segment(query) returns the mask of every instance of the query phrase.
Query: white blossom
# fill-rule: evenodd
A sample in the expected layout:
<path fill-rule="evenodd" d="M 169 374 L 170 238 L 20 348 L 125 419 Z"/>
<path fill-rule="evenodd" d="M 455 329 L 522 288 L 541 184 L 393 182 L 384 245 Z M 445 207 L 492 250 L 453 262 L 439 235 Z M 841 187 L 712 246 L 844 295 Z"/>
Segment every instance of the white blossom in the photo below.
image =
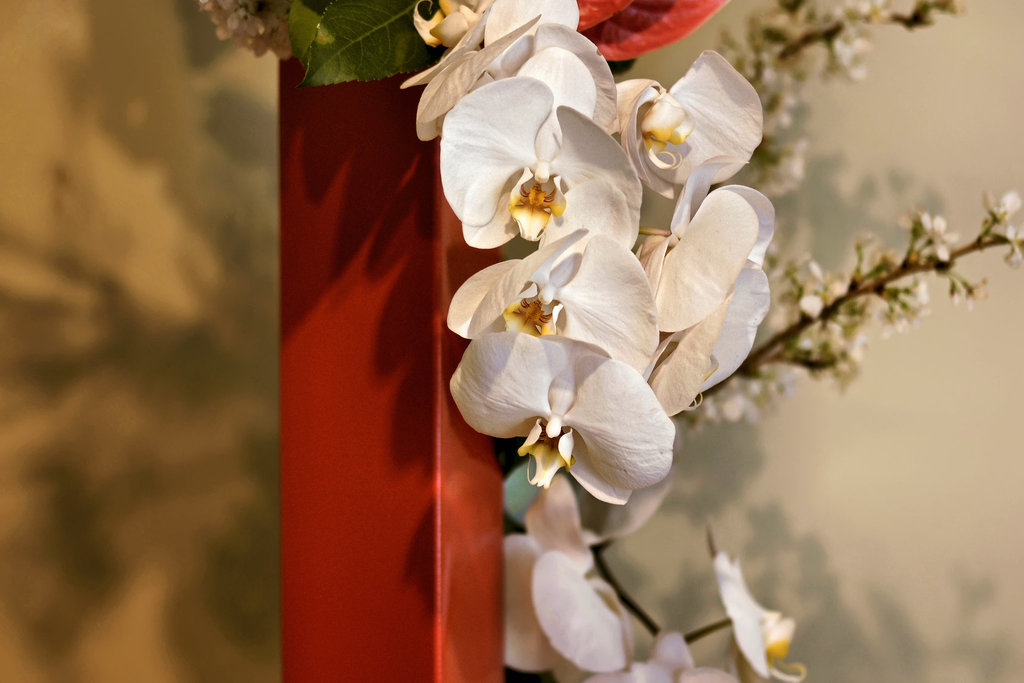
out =
<path fill-rule="evenodd" d="M 527 436 L 519 455 L 529 455 L 533 464 L 531 483 L 548 487 L 558 470 L 564 468 L 592 495 L 608 503 L 623 504 L 634 490 L 649 487 L 665 477 L 671 465 L 675 428 L 641 374 L 626 364 L 612 359 L 592 345 L 555 335 L 537 337 L 512 331 L 485 335 L 471 342 L 451 380 L 451 393 L 466 422 L 478 431 L 502 438 Z"/>
<path fill-rule="evenodd" d="M 570 106 L 554 107 L 555 95 L 546 84 L 534 78 L 516 77 L 487 84 L 463 98 L 445 118 L 440 158 L 442 184 L 448 202 L 462 222 L 464 235 L 469 245 L 485 249 L 500 246 L 519 233 L 528 240 L 555 240 L 580 228 L 611 235 L 630 248 L 638 234 L 641 186 L 621 147 L 594 122 Z M 556 224 L 557 230 L 549 230 L 549 223 Z"/>
<path fill-rule="evenodd" d="M 661 195 L 672 197 L 674 185 L 683 184 L 694 169 L 715 157 L 727 157 L 735 161 L 717 167 L 713 182 L 720 183 L 735 174 L 749 158 L 762 139 L 762 108 L 757 92 L 722 56 L 712 51 L 704 51 L 678 82 L 667 90 L 655 81 L 644 79 L 624 81 L 618 85 L 619 124 L 622 144 L 642 181 Z"/>
<path fill-rule="evenodd" d="M 633 637 L 631 621 L 610 585 L 595 575 L 593 555 L 584 542 L 575 497 L 567 480 L 559 475 L 532 503 L 525 516 L 526 534 L 508 534 L 504 540 L 505 579 L 504 628 L 505 640 L 504 653 L 506 665 L 522 671 L 537 672 L 563 668 L 566 660 L 579 670 L 600 672 L 620 670 L 630 665 L 633 653 Z"/>

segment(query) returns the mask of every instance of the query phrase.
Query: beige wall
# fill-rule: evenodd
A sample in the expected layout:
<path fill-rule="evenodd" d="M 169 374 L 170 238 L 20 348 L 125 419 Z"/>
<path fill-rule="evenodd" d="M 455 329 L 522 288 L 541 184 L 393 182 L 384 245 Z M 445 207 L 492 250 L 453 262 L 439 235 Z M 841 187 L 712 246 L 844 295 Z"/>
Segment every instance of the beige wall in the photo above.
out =
<path fill-rule="evenodd" d="M 1024 558 L 1021 425 L 1024 378 L 1024 271 L 1011 271 L 994 252 L 963 261 L 962 270 L 972 278 L 989 278 L 989 298 L 970 311 L 950 305 L 939 280 L 933 280 L 931 315 L 909 333 L 886 340 L 874 334 L 861 377 L 845 393 L 805 378 L 796 395 L 756 427 L 728 425 L 691 436 L 676 491 L 664 514 L 617 550 L 615 557 L 665 624 L 686 629 L 718 614 L 712 593 L 693 579 L 710 577 L 700 534 L 705 520 L 713 520 L 720 544 L 742 556 L 748 576 L 766 604 L 790 611 L 800 620 L 792 657 L 809 664 L 812 680 L 832 683 L 918 681 L 954 683 L 1024 680 L 1024 587 L 1019 577 Z M 944 214 L 965 238 L 981 223 L 981 190 L 1024 189 L 1024 138 L 1020 124 L 1024 101 L 1023 5 L 1013 0 L 968 1 L 968 15 L 910 34 L 899 28 L 879 28 L 867 82 L 814 85 L 804 131 L 810 139 L 807 185 L 780 202 L 776 238 L 794 254 L 813 253 L 827 267 L 845 264 L 853 234 L 877 229 L 895 245 L 903 238 L 893 219 L 914 206 Z M 696 39 L 670 54 L 642 60 L 634 71 L 673 82 L 703 47 L 712 47 L 722 27 L 737 29 L 756 4 L 734 0 Z M 708 643 L 703 651 L 714 655 L 722 643 Z M 665 561 L 655 559 L 667 543 L 671 548 Z"/>
<path fill-rule="evenodd" d="M 249 57 L 217 42 L 190 0 L 41 0 L 5 3 L 8 17 L 0 31 L 0 159 L 0 317 L 7 331 L 0 353 L 0 681 L 274 680 L 277 676 L 276 366 L 274 61 Z M 966 262 L 967 272 L 990 277 L 990 299 L 969 312 L 951 307 L 935 292 L 933 314 L 908 335 L 872 344 L 862 378 L 845 394 L 805 380 L 796 396 L 758 426 L 732 425 L 690 436 L 677 490 L 662 516 L 612 552 L 611 559 L 663 625 L 686 630 L 718 615 L 700 530 L 710 518 L 724 547 L 743 556 L 748 575 L 765 600 L 801 619 L 793 654 L 810 665 L 814 681 L 1009 681 L 1024 678 L 1021 565 L 1019 432 L 1024 273 L 1006 270 L 997 254 Z M 1019 132 L 1024 53 L 1018 38 L 1024 7 L 1012 0 L 972 1 L 969 15 L 914 34 L 881 28 L 867 83 L 814 86 L 806 131 L 811 138 L 810 183 L 780 204 L 778 239 L 835 266 L 856 231 L 886 227 L 911 205 L 941 211 L 962 234 L 976 226 L 981 189 L 1024 188 L 1024 153 Z M 758 3 L 735 1 L 708 27 L 669 55 L 642 60 L 635 72 L 672 82 L 725 25 L 737 26 Z M 722 644 L 711 640 L 701 650 L 713 658 Z"/>
<path fill-rule="evenodd" d="M 278 546 L 276 488 L 276 65 L 272 59 L 257 60 L 217 41 L 207 20 L 189 0 L 42 0 L 5 3 L 0 34 L 0 315 L 0 593 L 0 681 L 258 681 L 278 679 Z"/>

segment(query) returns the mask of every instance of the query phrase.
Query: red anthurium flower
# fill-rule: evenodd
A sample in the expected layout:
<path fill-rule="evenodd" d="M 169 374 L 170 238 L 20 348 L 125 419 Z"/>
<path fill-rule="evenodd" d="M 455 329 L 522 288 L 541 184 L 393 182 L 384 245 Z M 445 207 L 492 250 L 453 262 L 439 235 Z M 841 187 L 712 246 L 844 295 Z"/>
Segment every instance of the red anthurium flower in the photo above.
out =
<path fill-rule="evenodd" d="M 591 27 L 609 18 L 630 4 L 634 0 L 579 0 L 579 21 L 578 30 L 582 31 Z"/>
<path fill-rule="evenodd" d="M 627 6 L 604 21 L 584 31 L 585 35 L 596 44 L 607 59 L 614 61 L 631 59 L 681 39 L 701 25 L 728 0 L 634 0 Z"/>

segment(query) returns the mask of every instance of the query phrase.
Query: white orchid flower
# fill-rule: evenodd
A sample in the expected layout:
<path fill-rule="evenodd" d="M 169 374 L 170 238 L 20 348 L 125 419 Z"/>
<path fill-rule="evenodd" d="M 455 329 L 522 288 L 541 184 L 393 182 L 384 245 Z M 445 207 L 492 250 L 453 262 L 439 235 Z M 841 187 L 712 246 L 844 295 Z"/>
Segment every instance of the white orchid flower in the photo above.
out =
<path fill-rule="evenodd" d="M 732 561 L 723 551 L 714 554 L 714 566 L 721 599 L 732 624 L 735 643 L 744 660 L 737 668 L 743 670 L 747 664 L 759 678 L 766 680 L 772 678 L 788 682 L 801 681 L 806 677 L 806 669 L 801 664 L 788 664 L 783 661 L 787 655 L 795 629 L 795 621 L 790 618 L 785 618 L 778 612 L 765 609 L 752 596 L 744 580 L 738 560 Z"/>
<path fill-rule="evenodd" d="M 487 0 L 477 0 L 476 7 L 483 11 L 480 17 L 455 45 L 450 48 L 435 65 L 404 81 L 401 88 L 426 84 L 452 66 L 458 58 L 478 50 L 485 41 L 489 44 L 529 23 L 555 23 L 574 28 L 578 22 L 578 6 L 574 0 Z M 414 11 L 414 24 L 420 14 L 418 7 Z M 464 0 L 460 4 L 471 4 Z"/>
<path fill-rule="evenodd" d="M 448 326 L 459 335 L 472 339 L 488 333 L 510 329 L 534 335 L 557 334 L 594 344 L 608 353 L 610 357 L 627 363 L 639 372 L 644 370 L 659 341 L 654 303 L 646 275 L 634 255 L 625 247 L 602 235 L 589 238 L 585 231 L 578 231 L 535 252 L 523 260 L 504 261 L 484 269 L 467 280 L 454 295 L 448 314 Z"/>
<path fill-rule="evenodd" d="M 583 228 L 595 233 L 607 232 L 630 248 L 637 237 L 642 189 L 622 149 L 593 121 L 569 106 L 557 106 L 556 94 L 539 79 L 518 77 L 487 84 L 466 96 L 446 115 L 440 149 L 441 178 L 446 198 L 463 225 L 464 236 L 471 247 L 490 248 L 500 246 L 519 233 L 526 239 L 549 241 Z"/>
<path fill-rule="evenodd" d="M 759 275 L 774 226 L 774 211 L 770 201 L 758 192 L 744 186 L 727 186 L 708 193 L 713 177 L 730 160 L 714 160 L 693 172 L 677 205 L 669 236 L 648 237 L 637 252 L 654 288 L 662 339 L 645 374 L 669 415 L 689 408 L 700 390 L 708 388 L 733 372 L 750 351 L 756 329 L 765 316 L 770 297 L 763 272 Z"/>
<path fill-rule="evenodd" d="M 427 45 L 434 47 L 441 45 L 448 47 L 454 47 L 474 28 L 492 0 L 440 0 L 436 11 L 427 19 L 422 15 L 429 10 L 430 0 L 423 0 L 417 4 L 414 13 L 414 26 Z"/>
<path fill-rule="evenodd" d="M 558 24 L 535 25 L 537 18 L 476 52 L 471 52 L 456 58 L 448 69 L 428 83 L 418 104 L 416 120 L 417 134 L 422 141 L 432 139 L 441 133 L 445 116 L 468 92 L 487 83 L 517 76 L 533 77 L 546 83 L 556 95 L 554 105 L 570 106 L 593 120 L 608 133 L 616 132 L 616 88 L 608 63 L 589 40 L 574 30 Z"/>
<path fill-rule="evenodd" d="M 528 436 L 519 453 L 533 458 L 532 484 L 548 487 L 557 471 L 563 467 L 592 495 L 608 503 L 623 504 L 634 490 L 651 486 L 666 476 L 671 464 L 675 428 L 642 376 L 627 364 L 612 359 L 592 345 L 554 335 L 536 337 L 511 331 L 485 335 L 471 342 L 451 380 L 451 393 L 466 422 L 478 431 L 502 438 Z"/>
<path fill-rule="evenodd" d="M 618 85 L 619 124 L 622 144 L 643 183 L 664 196 L 671 197 L 675 186 L 685 182 L 693 170 L 715 157 L 731 157 L 734 161 L 717 169 L 713 182 L 719 183 L 735 174 L 749 159 L 762 137 L 763 113 L 758 93 L 722 56 L 712 51 L 704 51 L 678 82 L 667 90 L 655 81 L 644 79 L 624 81 Z"/>
<path fill-rule="evenodd" d="M 670 631 L 659 633 L 652 646 L 650 659 L 646 662 L 633 664 L 628 671 L 598 674 L 585 679 L 585 683 L 737 683 L 734 677 L 722 671 L 709 668 L 697 668 L 683 636 L 679 632 Z"/>
<path fill-rule="evenodd" d="M 609 133 L 617 131 L 616 87 L 609 66 L 594 44 L 575 30 L 578 17 L 575 3 L 557 2 L 526 3 L 509 0 L 498 0 L 480 23 L 487 28 L 475 36 L 476 46 L 462 46 L 446 56 L 438 66 L 406 81 L 402 87 L 427 84 L 419 102 L 416 119 L 417 133 L 421 140 L 432 139 L 441 133 L 444 116 L 461 98 L 480 85 L 518 75 L 534 77 L 546 82 L 556 94 L 556 104 L 571 106 L 592 119 Z M 482 38 L 485 46 L 477 49 Z"/>
<path fill-rule="evenodd" d="M 525 515 L 526 534 L 508 534 L 504 540 L 505 576 L 505 664 L 515 669 L 531 672 L 565 669 L 564 659 L 577 669 L 588 671 L 613 671 L 625 668 L 632 661 L 633 637 L 631 621 L 610 585 L 595 575 L 593 555 L 583 541 L 575 497 L 565 477 L 556 477 L 548 488 L 540 493 Z"/>

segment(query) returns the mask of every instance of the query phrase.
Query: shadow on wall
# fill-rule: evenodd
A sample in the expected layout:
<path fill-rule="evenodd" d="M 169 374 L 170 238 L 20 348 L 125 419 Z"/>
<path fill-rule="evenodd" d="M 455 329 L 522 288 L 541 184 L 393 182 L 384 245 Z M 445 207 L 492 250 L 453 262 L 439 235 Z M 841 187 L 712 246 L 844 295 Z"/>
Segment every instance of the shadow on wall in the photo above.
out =
<path fill-rule="evenodd" d="M 218 42 L 208 21 L 188 0 L 145 4 L 96 0 L 59 8 L 82 18 L 89 46 L 43 77 L 62 81 L 61 130 L 38 133 L 62 143 L 50 172 L 35 185 L 50 198 L 37 224 L 0 221 L 0 258 L 10 276 L 0 278 L 0 319 L 9 333 L 0 343 L 0 438 L 5 454 L 1 487 L 17 510 L 2 527 L 4 561 L 0 567 L 0 618 L 17 633 L 0 636 L 0 649 L 22 651 L 20 664 L 0 662 L 0 678 L 7 680 L 278 680 L 279 664 L 276 205 L 276 115 L 271 101 L 247 84 L 232 83 L 219 66 L 232 46 Z"/>

